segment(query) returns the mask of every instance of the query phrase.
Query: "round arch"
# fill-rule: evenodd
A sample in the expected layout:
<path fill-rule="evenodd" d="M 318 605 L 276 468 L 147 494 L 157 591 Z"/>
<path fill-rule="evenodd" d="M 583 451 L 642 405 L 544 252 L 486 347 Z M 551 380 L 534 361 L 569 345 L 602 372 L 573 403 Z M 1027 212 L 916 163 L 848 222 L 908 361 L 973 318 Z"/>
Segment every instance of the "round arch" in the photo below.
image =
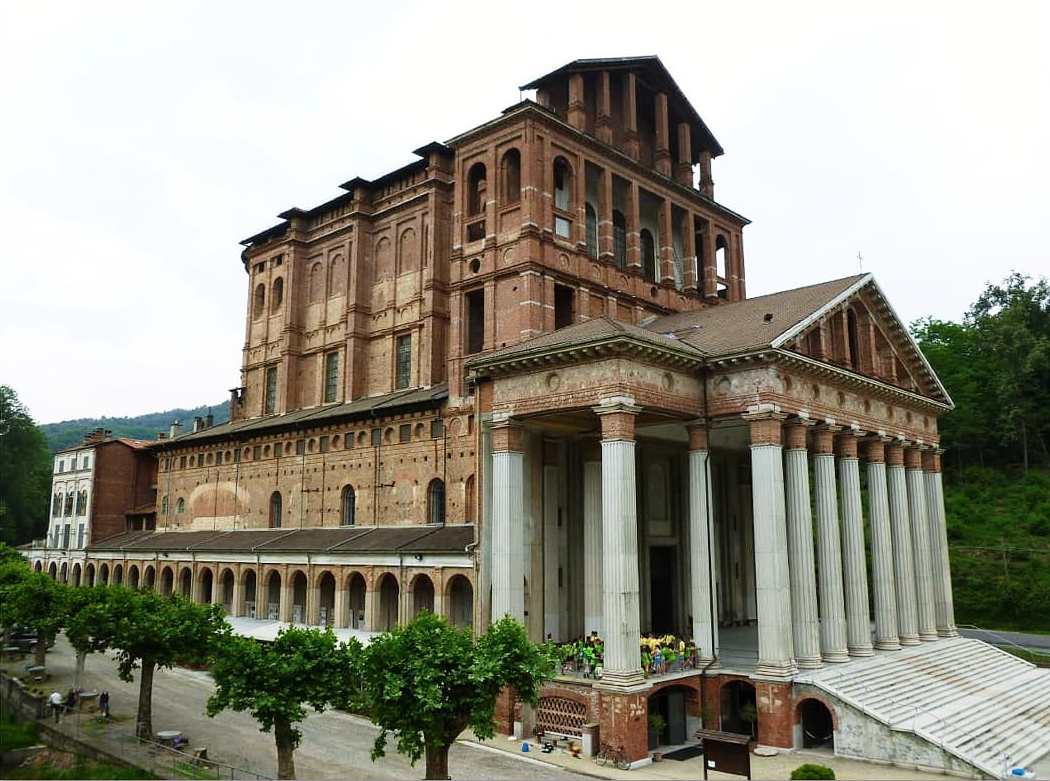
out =
<path fill-rule="evenodd" d="M 85 586 L 91 587 L 95 585 L 96 569 L 94 562 L 88 562 L 85 568 Z"/>
<path fill-rule="evenodd" d="M 795 709 L 795 725 L 797 730 L 795 736 L 796 747 L 806 748 L 821 747 L 827 747 L 834 748 L 834 736 L 837 725 L 834 711 L 825 701 L 809 695 L 798 702 Z"/>
<path fill-rule="evenodd" d="M 43 571 L 43 567 L 42 562 L 41 560 L 37 560 L 34 564 L 34 571 L 39 573 Z"/>
<path fill-rule="evenodd" d="M 456 574 L 447 580 L 445 595 L 445 603 L 448 621 L 455 627 L 459 629 L 471 628 L 473 624 L 473 587 L 469 579 L 464 574 Z"/>
<path fill-rule="evenodd" d="M 64 583 L 68 581 L 68 562 L 63 562 L 60 567 L 59 580 Z"/>
<path fill-rule="evenodd" d="M 108 563 L 101 563 L 99 570 L 99 583 L 102 585 L 108 585 L 110 578 L 110 568 Z"/>
<path fill-rule="evenodd" d="M 156 568 L 152 565 L 146 565 L 144 568 L 142 578 L 142 585 L 144 589 L 154 590 L 156 583 Z"/>
<path fill-rule="evenodd" d="M 51 562 L 48 568 L 48 574 L 53 580 L 57 580 L 58 574 L 58 570 L 56 562 Z"/>
<path fill-rule="evenodd" d="M 257 618 L 258 590 L 258 576 L 254 568 L 248 568 L 243 570 L 241 574 L 242 596 L 242 603 L 239 607 L 240 615 L 250 618 Z"/>
<path fill-rule="evenodd" d="M 178 595 L 189 600 L 192 595 L 193 575 L 192 570 L 189 566 L 183 566 L 180 570 L 178 580 Z"/>
<path fill-rule="evenodd" d="M 118 563 L 113 566 L 113 574 L 112 576 L 114 585 L 123 585 L 124 579 L 124 564 Z"/>
<path fill-rule="evenodd" d="M 318 598 L 318 607 L 317 624 L 321 626 L 332 626 L 335 622 L 335 604 L 336 582 L 334 574 L 328 570 L 323 570 L 317 576 L 315 580 Z"/>
<path fill-rule="evenodd" d="M 721 722 L 721 730 L 750 736 L 756 739 L 758 732 L 758 717 L 756 693 L 755 687 L 749 682 L 742 680 L 733 680 L 724 684 L 719 691 L 719 698 Z"/>
<path fill-rule="evenodd" d="M 281 614 L 280 610 L 281 606 L 281 594 L 282 578 L 280 572 L 276 570 L 271 570 L 265 577 L 266 614 L 265 617 L 270 620 L 278 620 Z"/>
<path fill-rule="evenodd" d="M 296 569 L 289 574 L 291 589 L 292 602 L 290 619 L 292 623 L 297 623 L 301 624 L 306 623 L 307 619 L 308 579 L 304 571 Z"/>
<path fill-rule="evenodd" d="M 73 564 L 71 571 L 71 579 L 72 585 L 77 586 L 81 586 L 81 564 L 78 562 Z"/>
<path fill-rule="evenodd" d="M 219 593 L 219 600 L 227 614 L 233 614 L 235 608 L 234 601 L 234 595 L 236 579 L 233 569 L 229 567 L 226 567 L 221 570 L 218 583 Z"/>
<path fill-rule="evenodd" d="M 397 577 L 390 573 L 386 573 L 381 576 L 378 584 L 379 600 L 375 631 L 390 631 L 396 628 L 398 624 L 398 609 L 400 590 Z"/>
<path fill-rule="evenodd" d="M 127 574 L 128 585 L 130 588 L 137 589 L 140 585 L 140 571 L 138 566 L 134 564 L 128 565 Z"/>
<path fill-rule="evenodd" d="M 209 567 L 199 568 L 197 580 L 198 582 L 197 592 L 195 600 L 202 604 L 209 604 L 213 602 L 215 583 L 215 575 L 213 569 Z"/>
<path fill-rule="evenodd" d="M 171 596 L 174 591 L 175 580 L 174 573 L 174 569 L 169 565 L 163 567 L 161 571 L 160 584 L 160 593 L 164 596 Z"/>
<path fill-rule="evenodd" d="M 349 615 L 348 626 L 355 629 L 365 629 L 367 625 L 367 619 L 365 613 L 367 582 L 363 574 L 357 571 L 352 571 L 346 579 L 347 601 L 347 608 Z"/>
<path fill-rule="evenodd" d="M 410 584 L 410 592 L 412 596 L 412 618 L 419 615 L 423 611 L 434 613 L 435 594 L 434 585 L 431 579 L 428 575 L 420 573 L 413 578 Z"/>

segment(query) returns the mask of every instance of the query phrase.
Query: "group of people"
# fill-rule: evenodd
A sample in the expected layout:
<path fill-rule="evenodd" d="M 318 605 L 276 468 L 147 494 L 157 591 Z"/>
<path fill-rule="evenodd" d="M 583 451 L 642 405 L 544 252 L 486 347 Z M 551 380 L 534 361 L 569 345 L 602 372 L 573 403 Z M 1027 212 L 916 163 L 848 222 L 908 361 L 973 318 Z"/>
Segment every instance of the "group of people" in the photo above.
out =
<path fill-rule="evenodd" d="M 48 700 L 55 723 L 59 723 L 63 712 L 71 712 L 77 705 L 80 699 L 80 690 L 71 687 L 64 698 L 58 690 L 52 693 Z M 98 698 L 99 713 L 106 719 L 110 718 L 110 696 L 108 691 L 101 691 Z"/>

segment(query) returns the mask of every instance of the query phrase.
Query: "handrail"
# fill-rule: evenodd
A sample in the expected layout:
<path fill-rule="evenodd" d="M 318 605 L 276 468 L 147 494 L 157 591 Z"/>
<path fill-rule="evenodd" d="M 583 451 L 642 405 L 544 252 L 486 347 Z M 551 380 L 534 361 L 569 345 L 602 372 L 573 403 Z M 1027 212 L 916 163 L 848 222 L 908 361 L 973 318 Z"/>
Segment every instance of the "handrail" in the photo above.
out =
<path fill-rule="evenodd" d="M 1050 652 L 1038 649 L 1022 646 L 992 630 L 969 624 L 958 624 L 956 628 L 962 628 L 981 632 L 995 638 L 1003 644 L 1013 647 L 1028 654 L 1034 654 L 1040 656 L 1045 656 L 1050 660 Z M 1001 643 L 994 643 L 997 645 Z"/>

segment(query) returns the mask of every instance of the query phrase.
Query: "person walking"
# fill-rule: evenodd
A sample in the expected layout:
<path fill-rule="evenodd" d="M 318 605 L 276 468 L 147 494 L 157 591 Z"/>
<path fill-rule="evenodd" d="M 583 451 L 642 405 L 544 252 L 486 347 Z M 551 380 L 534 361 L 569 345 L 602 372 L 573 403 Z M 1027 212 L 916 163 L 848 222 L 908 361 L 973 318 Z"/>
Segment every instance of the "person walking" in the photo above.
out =
<path fill-rule="evenodd" d="M 56 690 L 49 696 L 49 703 L 52 710 L 55 723 L 59 723 L 61 714 L 64 707 L 64 700 L 61 694 Z"/>
<path fill-rule="evenodd" d="M 104 718 L 109 719 L 110 717 L 110 696 L 108 691 L 105 690 L 100 693 L 99 700 L 99 708 L 101 713 Z"/>

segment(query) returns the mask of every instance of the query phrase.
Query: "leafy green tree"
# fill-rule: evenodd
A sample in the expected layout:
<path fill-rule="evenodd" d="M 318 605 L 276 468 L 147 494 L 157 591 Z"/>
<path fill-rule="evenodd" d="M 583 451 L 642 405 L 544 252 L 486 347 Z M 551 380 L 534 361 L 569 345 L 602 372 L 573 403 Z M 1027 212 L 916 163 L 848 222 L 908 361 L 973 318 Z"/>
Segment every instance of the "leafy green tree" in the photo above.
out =
<path fill-rule="evenodd" d="M 122 680 L 132 682 L 134 670 L 140 668 L 140 686 L 136 732 L 139 737 L 152 739 L 152 686 L 156 668 L 169 668 L 179 663 L 200 663 L 206 661 L 216 641 L 229 630 L 218 605 L 200 605 L 178 596 L 165 597 L 148 590 L 139 591 L 121 587 L 110 587 L 107 598 L 83 609 L 78 615 L 84 626 L 94 626 L 87 638 L 78 641 L 117 651 L 118 673 Z"/>
<path fill-rule="evenodd" d="M 0 540 L 13 544 L 21 544 L 46 533 L 51 481 L 51 458 L 43 435 L 13 389 L 5 385 L 0 385 Z"/>
<path fill-rule="evenodd" d="M 207 712 L 212 717 L 224 710 L 248 711 L 259 723 L 263 732 L 274 731 L 278 762 L 278 779 L 295 779 L 294 751 L 303 737 L 298 724 L 307 716 L 307 705 L 318 712 L 324 711 L 347 685 L 351 678 L 352 660 L 361 648 L 355 639 L 350 646 L 338 642 L 332 632 L 291 627 L 282 630 L 272 644 L 262 644 L 254 640 L 228 634 L 218 643 L 209 668 L 217 686 L 215 693 L 208 701 Z"/>
<path fill-rule="evenodd" d="M 468 632 L 452 628 L 443 617 L 424 612 L 406 626 L 373 638 L 363 652 L 356 670 L 358 687 L 355 693 L 356 705 L 382 729 L 371 752 L 373 760 L 384 755 L 389 732 L 395 734 L 397 749 L 414 763 L 425 754 L 427 779 L 448 779 L 448 751 L 467 726 L 482 740 L 493 736 L 496 698 L 506 688 L 512 689 L 521 701 L 535 705 L 542 683 L 554 675 L 555 655 L 551 648 L 530 643 L 524 628 L 508 617 L 498 622 L 475 641 Z"/>
<path fill-rule="evenodd" d="M 35 649 L 35 664 L 45 666 L 47 648 L 64 624 L 66 618 L 69 587 L 54 581 L 47 574 L 29 571 L 22 576 L 3 586 L 0 590 L 0 599 L 3 603 L 3 621 L 9 626 L 23 626 L 33 629 L 38 634 Z M 4 577 L 10 577 L 10 570 Z M 4 568 L 13 566 L 9 564 Z"/>
<path fill-rule="evenodd" d="M 0 565 L 5 565 L 11 563 L 17 563 L 22 565 L 28 567 L 28 561 L 18 551 L 18 550 L 3 542 L 0 542 Z"/>
<path fill-rule="evenodd" d="M 112 596 L 115 587 L 100 585 L 101 586 L 70 588 L 68 594 L 65 627 L 65 634 L 76 652 L 76 669 L 74 686 L 78 687 L 83 673 L 87 654 L 103 652 L 108 649 L 110 640 L 116 632 L 115 626 L 102 624 L 106 621 L 113 621 L 116 614 L 106 608 L 106 603 Z"/>

